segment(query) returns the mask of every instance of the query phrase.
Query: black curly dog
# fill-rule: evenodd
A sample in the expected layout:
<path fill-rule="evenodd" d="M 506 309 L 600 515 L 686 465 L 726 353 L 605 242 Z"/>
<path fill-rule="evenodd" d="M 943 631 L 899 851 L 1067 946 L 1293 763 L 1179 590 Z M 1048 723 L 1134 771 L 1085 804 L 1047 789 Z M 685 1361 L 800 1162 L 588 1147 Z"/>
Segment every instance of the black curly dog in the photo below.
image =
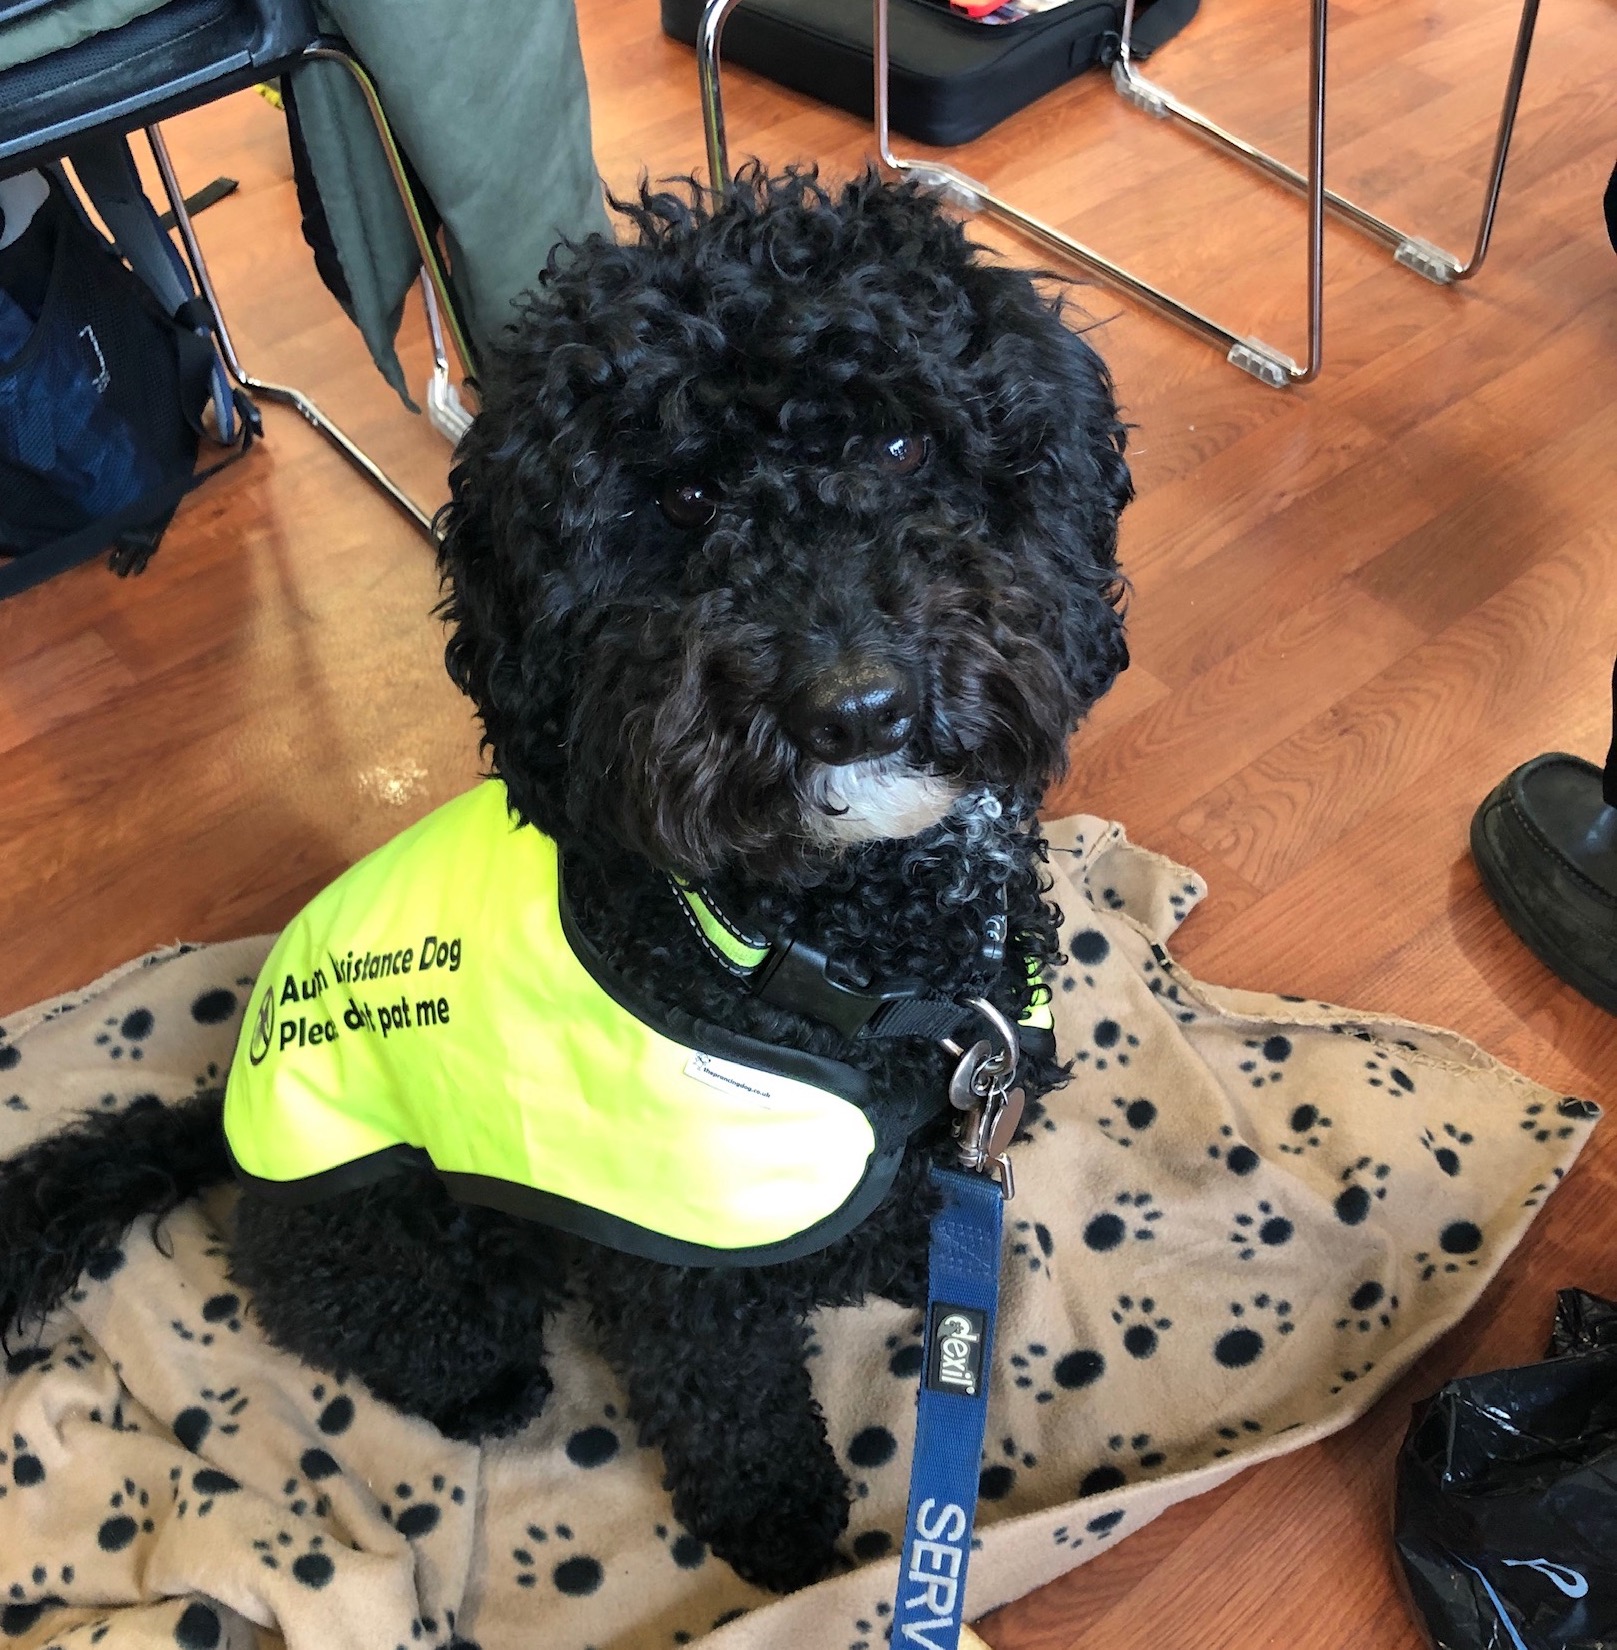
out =
<path fill-rule="evenodd" d="M 813 937 L 847 979 L 917 976 L 944 995 L 986 994 L 1014 1020 L 1030 997 L 1025 959 L 1057 960 L 1059 915 L 1047 901 L 1035 812 L 1083 715 L 1126 664 L 1115 553 L 1117 515 L 1132 493 L 1108 371 L 1027 275 L 982 255 L 928 194 L 867 175 L 834 194 L 809 174 L 749 169 L 721 203 L 694 188 L 618 204 L 635 233 L 624 245 L 597 238 L 554 261 L 512 330 L 454 468 L 443 555 L 450 673 L 475 704 L 513 809 L 562 845 L 579 926 L 646 994 L 723 1027 L 844 1059 L 872 1073 L 880 1103 L 923 1117 L 890 1197 L 854 1232 L 806 1258 L 739 1270 L 674 1267 L 631 1258 L 450 1197 L 430 1173 L 408 1174 L 297 1209 L 242 1195 L 231 1264 L 272 1341 L 467 1440 L 513 1432 L 540 1412 L 548 1392 L 544 1326 L 566 1292 L 585 1303 L 646 1441 L 661 1448 L 677 1517 L 749 1581 L 781 1591 L 811 1583 L 833 1567 L 850 1499 L 803 1362 L 811 1313 L 876 1295 L 924 1301 L 931 1159 L 951 1157 L 944 1051 L 921 1038 L 857 1041 L 752 996 L 707 956 L 667 887 L 669 869 L 697 878 L 767 933 Z M 148 1100 L 39 1143 L 0 1172 L 0 1318 L 34 1323 L 127 1227 L 228 1176 L 215 1094 L 168 1108 Z M 1005 964 L 983 978 L 983 929 L 1003 907 L 1011 920 Z M 1062 1078 L 1051 1060 L 1027 1072 L 1030 1104 Z"/>

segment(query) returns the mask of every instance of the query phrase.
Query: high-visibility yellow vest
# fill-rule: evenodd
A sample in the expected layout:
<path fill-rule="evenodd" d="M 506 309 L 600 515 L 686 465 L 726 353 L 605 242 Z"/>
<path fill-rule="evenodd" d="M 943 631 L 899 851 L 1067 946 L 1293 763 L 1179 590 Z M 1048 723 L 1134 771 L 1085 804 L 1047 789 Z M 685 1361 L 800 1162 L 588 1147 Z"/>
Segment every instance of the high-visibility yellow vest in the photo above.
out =
<path fill-rule="evenodd" d="M 239 1177 L 259 1191 L 299 1202 L 369 1183 L 409 1165 L 430 1163 L 454 1195 L 652 1258 L 686 1264 L 757 1264 L 812 1252 L 858 1224 L 887 1193 L 906 1141 L 877 1138 L 867 1075 L 844 1063 L 744 1038 L 671 1010 L 655 1014 L 633 1002 L 567 920 L 555 842 L 510 818 L 504 784 L 490 780 L 432 813 L 360 862 L 320 893 L 280 935 L 256 983 L 227 1084 L 223 1126 Z"/>
<path fill-rule="evenodd" d="M 813 1251 L 865 1217 L 887 1190 L 904 1142 L 877 1149 L 864 1073 L 841 1063 L 745 1039 L 691 1020 L 656 1027 L 615 999 L 588 970 L 563 930 L 555 843 L 509 817 L 503 784 L 491 780 L 437 810 L 354 866 L 316 897 L 278 938 L 254 990 L 227 1085 L 224 1132 L 240 1176 L 255 1188 L 301 1201 L 375 1180 L 410 1162 L 430 1161 L 454 1194 L 660 1259 L 702 1264 L 755 1263 Z"/>

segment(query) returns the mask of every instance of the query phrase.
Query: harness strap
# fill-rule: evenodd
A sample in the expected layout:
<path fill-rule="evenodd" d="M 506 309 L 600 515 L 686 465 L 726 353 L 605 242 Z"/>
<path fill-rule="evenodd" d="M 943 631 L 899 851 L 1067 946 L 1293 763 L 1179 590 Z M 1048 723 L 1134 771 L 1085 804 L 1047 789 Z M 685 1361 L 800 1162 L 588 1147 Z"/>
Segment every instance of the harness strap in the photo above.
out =
<path fill-rule="evenodd" d="M 962 1625 L 988 1398 L 998 1286 L 1003 1196 L 999 1185 L 984 1176 L 933 1166 L 932 1176 L 944 1199 L 932 1223 L 926 1329 L 908 1507 L 891 1636 L 892 1649 L 956 1650 Z"/>
<path fill-rule="evenodd" d="M 680 877 L 669 878 L 693 929 L 715 961 L 731 975 L 749 982 L 763 1000 L 829 1024 L 848 1038 L 921 1037 L 940 1042 L 953 1041 L 975 1016 L 970 1006 L 936 993 L 917 980 L 891 980 L 862 990 L 831 977 L 825 953 L 799 937 L 780 943 L 747 931 L 723 912 L 702 889 Z M 1003 912 L 990 920 L 982 948 L 985 964 L 996 967 L 1002 962 L 1008 922 Z M 1049 1029 L 1049 989 L 1035 981 L 1034 1003 L 1023 1022 L 1024 1029 Z"/>

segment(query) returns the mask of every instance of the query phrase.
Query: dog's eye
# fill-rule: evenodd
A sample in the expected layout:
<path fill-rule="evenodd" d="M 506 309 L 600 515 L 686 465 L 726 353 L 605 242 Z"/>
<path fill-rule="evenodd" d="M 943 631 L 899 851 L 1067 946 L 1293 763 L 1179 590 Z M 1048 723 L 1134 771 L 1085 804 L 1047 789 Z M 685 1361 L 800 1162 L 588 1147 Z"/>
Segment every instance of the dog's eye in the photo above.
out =
<path fill-rule="evenodd" d="M 909 475 L 918 470 L 925 462 L 929 451 L 929 444 L 925 436 L 903 435 L 878 439 L 876 446 L 877 466 L 887 473 L 895 475 Z"/>
<path fill-rule="evenodd" d="M 710 525 L 716 517 L 718 505 L 715 490 L 700 483 L 682 482 L 670 484 L 663 489 L 659 499 L 660 508 L 671 523 L 684 529 L 698 529 Z"/>

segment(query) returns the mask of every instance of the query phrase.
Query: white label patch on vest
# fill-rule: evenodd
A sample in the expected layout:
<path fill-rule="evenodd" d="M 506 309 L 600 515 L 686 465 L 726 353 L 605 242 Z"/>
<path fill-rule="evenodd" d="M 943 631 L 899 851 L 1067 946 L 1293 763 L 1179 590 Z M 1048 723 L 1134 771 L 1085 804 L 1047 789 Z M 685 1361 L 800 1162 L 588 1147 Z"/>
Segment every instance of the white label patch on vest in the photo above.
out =
<path fill-rule="evenodd" d="M 756 1068 L 717 1057 L 695 1050 L 684 1068 L 685 1075 L 721 1093 L 749 1098 L 765 1109 L 786 1105 L 798 1106 L 806 1095 L 818 1096 L 818 1091 L 794 1079 L 762 1071 Z"/>
<path fill-rule="evenodd" d="M 985 1314 L 974 1308 L 938 1302 L 933 1305 L 928 1341 L 929 1345 L 925 1384 L 929 1389 L 976 1397 L 981 1378 L 983 1341 L 986 1323 Z"/>

